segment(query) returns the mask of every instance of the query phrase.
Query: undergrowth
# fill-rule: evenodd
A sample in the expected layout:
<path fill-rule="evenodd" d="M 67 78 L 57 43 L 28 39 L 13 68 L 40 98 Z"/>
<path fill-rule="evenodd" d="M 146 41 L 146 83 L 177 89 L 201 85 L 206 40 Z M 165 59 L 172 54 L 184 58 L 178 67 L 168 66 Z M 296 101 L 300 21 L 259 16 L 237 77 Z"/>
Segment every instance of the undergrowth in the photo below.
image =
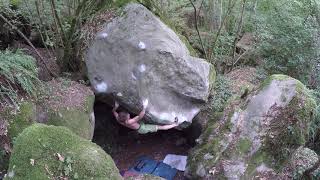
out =
<path fill-rule="evenodd" d="M 20 95 L 35 96 L 37 87 L 40 85 L 40 81 L 37 76 L 37 68 L 36 63 L 34 58 L 25 54 L 19 50 L 14 52 L 7 50 L 5 51 L 0 51 L 0 105 L 9 104 L 13 105 L 17 105 L 17 99 Z"/>
<path fill-rule="evenodd" d="M 214 99 L 212 103 L 212 107 L 214 107 L 217 113 L 218 112 L 222 112 L 224 109 L 226 103 L 232 95 L 232 93 L 230 89 L 230 83 L 231 83 L 229 79 L 221 75 L 220 75 L 218 76 L 217 76 L 214 92 Z"/>

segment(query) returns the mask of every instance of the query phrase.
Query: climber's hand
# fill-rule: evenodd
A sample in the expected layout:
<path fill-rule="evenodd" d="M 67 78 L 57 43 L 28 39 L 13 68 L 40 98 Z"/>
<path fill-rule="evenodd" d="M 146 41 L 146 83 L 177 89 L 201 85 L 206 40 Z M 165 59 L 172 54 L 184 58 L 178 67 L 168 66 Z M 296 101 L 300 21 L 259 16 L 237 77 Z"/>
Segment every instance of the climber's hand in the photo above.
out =
<path fill-rule="evenodd" d="M 116 101 L 115 100 L 114 108 L 117 109 L 119 107 L 119 103 Z"/>
<path fill-rule="evenodd" d="M 143 100 L 143 108 L 146 109 L 148 105 L 149 102 L 148 99 L 144 99 L 146 100 Z"/>

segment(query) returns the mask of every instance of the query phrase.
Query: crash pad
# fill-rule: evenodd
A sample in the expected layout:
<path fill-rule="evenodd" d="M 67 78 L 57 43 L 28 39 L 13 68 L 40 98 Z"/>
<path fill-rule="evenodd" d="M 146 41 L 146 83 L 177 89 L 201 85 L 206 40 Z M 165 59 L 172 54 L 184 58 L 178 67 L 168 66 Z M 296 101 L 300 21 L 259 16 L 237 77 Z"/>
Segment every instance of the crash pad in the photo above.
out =
<path fill-rule="evenodd" d="M 150 174 L 164 178 L 167 180 L 173 180 L 177 172 L 177 169 L 173 168 L 169 165 L 166 164 L 162 162 L 157 161 L 149 157 L 145 156 L 140 156 L 135 162 L 133 166 L 129 170 L 129 172 L 133 172 L 141 174 Z"/>
<path fill-rule="evenodd" d="M 168 154 L 163 161 L 163 163 L 170 165 L 172 168 L 176 168 L 176 169 L 181 171 L 185 171 L 186 163 L 187 165 L 187 156 L 178 155 L 172 154 Z"/>

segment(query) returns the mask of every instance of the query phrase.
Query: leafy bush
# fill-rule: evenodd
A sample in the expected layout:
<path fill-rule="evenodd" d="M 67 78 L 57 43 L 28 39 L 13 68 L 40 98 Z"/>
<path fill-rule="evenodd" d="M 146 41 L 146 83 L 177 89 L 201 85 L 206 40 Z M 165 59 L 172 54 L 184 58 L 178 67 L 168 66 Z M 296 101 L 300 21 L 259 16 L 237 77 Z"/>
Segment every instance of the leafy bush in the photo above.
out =
<path fill-rule="evenodd" d="M 261 53 L 264 58 L 264 67 L 271 73 L 281 73 L 289 75 L 298 79 L 305 83 L 306 83 L 312 69 L 316 62 L 316 57 L 317 49 L 314 41 L 317 30 L 317 25 L 312 13 L 311 7 L 316 5 L 305 1 L 277 0 L 263 0 L 258 8 L 259 13 L 258 22 L 258 35 L 261 43 L 258 46 Z M 281 4 L 287 4 L 284 6 Z"/>
<path fill-rule="evenodd" d="M 226 103 L 232 95 L 232 93 L 229 87 L 231 82 L 230 81 L 229 79 L 223 76 L 219 75 L 218 77 L 217 75 L 216 83 L 215 85 L 213 98 L 212 107 L 214 107 L 216 112 L 222 112 L 224 109 Z"/>
<path fill-rule="evenodd" d="M 8 50 L 6 51 L 0 51 L 0 102 L 8 102 L 15 104 L 19 94 L 27 93 L 30 97 L 35 95 L 35 91 L 40 84 L 40 80 L 37 77 L 37 69 L 35 59 L 32 57 L 24 54 L 20 51 L 13 52 Z"/>

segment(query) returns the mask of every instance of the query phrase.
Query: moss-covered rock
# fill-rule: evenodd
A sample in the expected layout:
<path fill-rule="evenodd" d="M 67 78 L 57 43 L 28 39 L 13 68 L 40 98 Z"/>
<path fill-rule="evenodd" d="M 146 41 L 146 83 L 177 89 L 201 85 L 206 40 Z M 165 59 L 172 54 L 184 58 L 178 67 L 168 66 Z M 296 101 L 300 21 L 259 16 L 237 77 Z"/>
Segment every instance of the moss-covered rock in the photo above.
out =
<path fill-rule="evenodd" d="M 8 162 L 9 158 L 12 148 L 12 144 L 16 137 L 26 128 L 35 122 L 36 110 L 36 105 L 29 99 L 25 100 L 21 100 L 17 103 L 20 107 L 18 109 L 11 107 L 7 107 L 1 110 L 0 113 L 0 178 L 2 173 L 6 171 L 8 167 Z"/>
<path fill-rule="evenodd" d="M 36 122 L 36 104 L 30 100 L 26 100 L 22 102 L 21 102 L 18 110 L 14 110 L 10 108 L 9 108 L 4 112 L 5 114 L 5 118 L 8 122 L 8 134 L 11 139 L 15 139 L 23 130 L 31 125 Z"/>
<path fill-rule="evenodd" d="M 18 108 L 8 107 L 5 108 L 0 111 L 0 141 L 1 139 L 0 148 L 0 172 L 7 167 L 7 160 L 10 154 L 12 145 L 18 135 L 26 128 L 37 122 L 58 126 L 65 126 L 80 136 L 88 139 L 92 139 L 94 128 L 94 117 L 93 110 L 94 96 L 90 88 L 75 82 L 59 79 L 61 80 L 54 80 L 48 83 L 48 87 L 45 95 L 42 94 L 38 100 L 30 98 L 22 99 L 22 97 L 18 103 L 17 101 Z"/>
<path fill-rule="evenodd" d="M 6 179 L 6 180 L 13 179 L 17 180 L 22 179 L 56 179 L 60 178 L 77 179 L 108 179 L 115 180 L 122 179 L 119 172 L 110 156 L 103 151 L 99 146 L 72 133 L 69 129 L 62 127 L 49 126 L 41 124 L 35 124 L 25 129 L 17 138 L 14 145 L 13 152 L 10 158 L 10 165 Z"/>
<path fill-rule="evenodd" d="M 289 158 L 288 169 L 291 171 L 293 179 L 303 179 L 303 174 L 304 176 L 305 171 L 311 168 L 317 163 L 319 159 L 317 154 L 312 150 L 308 148 L 305 148 L 301 146 L 302 147 L 300 147 L 292 153 L 290 160 Z M 311 173 L 312 178 L 315 179 L 319 179 L 320 177 L 320 169 L 318 168 Z"/>
<path fill-rule="evenodd" d="M 56 79 L 48 82 L 45 94 L 40 102 L 38 103 L 37 108 L 38 114 L 37 121 L 43 123 L 51 125 L 59 126 L 63 126 L 68 128 L 78 135 L 84 138 L 88 139 L 92 139 L 93 135 L 94 127 L 94 118 L 93 109 L 94 99 L 94 95 L 90 88 L 86 86 L 73 81 L 68 80 L 64 79 Z"/>
<path fill-rule="evenodd" d="M 299 81 L 284 75 L 273 75 L 264 82 L 258 90 L 248 95 L 247 98 L 234 98 L 227 106 L 219 122 L 209 124 L 199 139 L 199 143 L 192 151 L 188 159 L 188 165 L 186 173 L 189 177 L 194 178 L 212 179 L 219 178 L 239 178 L 250 179 L 257 175 L 266 174 L 268 175 L 263 177 L 276 177 L 277 173 L 281 172 L 292 152 L 300 146 L 304 144 L 308 138 L 309 126 L 314 117 L 316 105 L 307 88 Z"/>

